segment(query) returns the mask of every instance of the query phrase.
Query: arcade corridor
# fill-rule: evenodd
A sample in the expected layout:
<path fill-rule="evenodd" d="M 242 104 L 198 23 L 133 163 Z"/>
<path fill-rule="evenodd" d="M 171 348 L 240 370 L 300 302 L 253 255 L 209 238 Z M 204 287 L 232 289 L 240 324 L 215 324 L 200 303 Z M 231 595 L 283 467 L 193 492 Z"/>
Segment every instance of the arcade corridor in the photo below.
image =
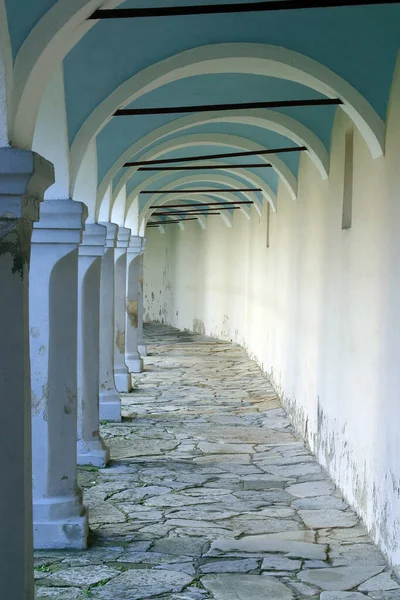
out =
<path fill-rule="evenodd" d="M 400 0 L 0 0 L 0 460 L 0 600 L 36 600 L 57 600 L 361 600 L 400 600 L 400 414 Z"/>

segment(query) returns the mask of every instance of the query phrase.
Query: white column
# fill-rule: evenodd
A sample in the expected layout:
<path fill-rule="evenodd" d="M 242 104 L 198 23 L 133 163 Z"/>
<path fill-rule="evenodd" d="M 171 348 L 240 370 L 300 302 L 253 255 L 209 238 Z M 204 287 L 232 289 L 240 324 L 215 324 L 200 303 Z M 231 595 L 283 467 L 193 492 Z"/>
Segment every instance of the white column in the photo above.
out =
<path fill-rule="evenodd" d="M 139 292 L 138 299 L 139 297 L 138 320 L 138 350 L 141 356 L 147 356 L 147 346 L 144 341 L 143 321 L 144 319 L 143 293 L 144 273 L 143 267 L 144 259 L 144 251 L 147 243 L 147 239 L 143 237 L 142 249 L 142 253 L 139 257 Z"/>
<path fill-rule="evenodd" d="M 2 599 L 34 600 L 33 571 L 32 506 L 30 372 L 29 353 L 29 305 L 28 301 L 29 267 L 32 222 L 39 218 L 39 200 L 43 199 L 44 190 L 55 181 L 52 165 L 33 152 L 1 147 L 0 152 L 0 375 L 0 455 L 2 459 L 2 484 L 0 488 L 0 583 Z"/>
<path fill-rule="evenodd" d="M 119 392 L 128 392 L 132 390 L 131 377 L 125 361 L 125 317 L 126 295 L 126 262 L 127 248 L 129 243 L 130 229 L 121 226 L 118 233 L 117 244 L 115 251 L 115 317 L 114 340 L 114 376 L 116 388 Z"/>
<path fill-rule="evenodd" d="M 77 432 L 77 302 L 78 246 L 80 242 L 86 207 L 70 199 L 45 201 L 40 207 L 40 221 L 34 226 L 32 238 L 29 303 L 32 410 L 33 503 L 34 545 L 36 549 L 53 548 L 86 548 L 88 530 L 87 515 L 82 503 L 82 494 L 77 484 L 76 454 Z"/>
<path fill-rule="evenodd" d="M 99 335 L 100 281 L 101 261 L 104 251 L 106 228 L 98 224 L 88 224 L 82 236 L 82 242 L 79 248 L 78 285 L 78 451 L 77 462 L 81 465 L 92 465 L 104 468 L 109 459 L 109 451 L 99 433 Z"/>
<path fill-rule="evenodd" d="M 143 371 L 143 361 L 138 350 L 138 328 L 139 306 L 139 291 L 140 255 L 143 250 L 143 238 L 139 236 L 131 236 L 129 246 L 127 250 L 126 291 L 127 289 L 126 308 L 126 337 L 125 360 L 127 367 L 131 373 L 138 373 Z"/>
<path fill-rule="evenodd" d="M 100 369 L 99 380 L 100 420 L 116 421 L 117 422 L 121 421 L 121 401 L 114 380 L 114 299 L 115 293 L 114 270 L 114 254 L 118 230 L 118 226 L 113 223 L 101 223 L 107 230 L 105 253 L 102 259 L 101 272 L 100 295 Z"/>

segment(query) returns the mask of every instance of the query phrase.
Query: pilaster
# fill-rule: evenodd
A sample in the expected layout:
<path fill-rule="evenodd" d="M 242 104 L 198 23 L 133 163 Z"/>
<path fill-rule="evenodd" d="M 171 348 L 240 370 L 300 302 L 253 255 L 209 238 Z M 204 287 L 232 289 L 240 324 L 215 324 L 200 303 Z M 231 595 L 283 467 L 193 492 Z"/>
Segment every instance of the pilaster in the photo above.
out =
<path fill-rule="evenodd" d="M 138 347 L 139 293 L 140 256 L 144 249 L 143 237 L 139 236 L 131 236 L 129 245 L 127 249 L 127 259 L 126 282 L 127 297 L 126 302 L 126 338 L 125 361 L 128 368 L 131 373 L 138 373 L 143 371 L 143 361 L 140 355 Z"/>
<path fill-rule="evenodd" d="M 106 235 L 106 228 L 98 224 L 88 224 L 83 233 L 82 242 L 79 247 L 78 274 L 78 453 L 77 460 L 80 465 L 92 465 L 104 468 L 109 459 L 109 451 L 99 433 L 99 323 L 100 301 L 100 280 L 101 262 L 104 251 Z"/>
<path fill-rule="evenodd" d="M 113 223 L 105 222 L 100 224 L 106 227 L 107 231 L 105 249 L 101 267 L 100 298 L 100 349 L 99 404 L 100 420 L 105 420 L 118 422 L 121 421 L 121 402 L 120 397 L 115 385 L 114 376 L 114 314 L 115 292 L 114 270 L 115 252 L 115 247 L 117 242 L 118 226 Z"/>
<path fill-rule="evenodd" d="M 40 220 L 33 228 L 29 294 L 32 410 L 33 505 L 34 545 L 36 549 L 86 548 L 88 529 L 87 515 L 82 502 L 82 494 L 77 484 L 76 453 L 77 435 L 77 354 L 78 248 L 86 215 L 86 207 L 81 203 L 69 199 L 59 200 L 46 200 L 40 207 Z"/>
<path fill-rule="evenodd" d="M 144 253 L 147 243 L 147 239 L 143 237 L 142 248 L 142 252 L 139 257 L 139 286 L 138 297 L 139 301 L 138 314 L 138 348 L 139 354 L 143 357 L 147 356 L 147 346 L 144 340 L 144 332 L 143 328 L 144 316 L 143 288 L 144 284 Z"/>
<path fill-rule="evenodd" d="M 125 329 L 126 325 L 125 321 L 126 301 L 126 275 L 127 251 L 131 230 L 120 226 L 118 234 L 115 252 L 115 312 L 114 335 L 114 376 L 116 388 L 119 392 L 129 392 L 132 390 L 131 377 L 127 366 L 125 362 Z"/>
<path fill-rule="evenodd" d="M 44 191 L 54 182 L 54 172 L 51 164 L 34 152 L 10 148 L 0 148 L 0 279 L 1 283 L 0 306 L 0 421 L 3 429 L 0 438 L 0 454 L 2 458 L 2 473 L 3 483 L 0 495 L 0 576 L 2 597 L 7 598 L 34 600 L 33 572 L 32 505 L 30 368 L 29 355 L 29 316 L 28 293 L 32 222 L 39 218 L 39 203 L 43 198 Z"/>

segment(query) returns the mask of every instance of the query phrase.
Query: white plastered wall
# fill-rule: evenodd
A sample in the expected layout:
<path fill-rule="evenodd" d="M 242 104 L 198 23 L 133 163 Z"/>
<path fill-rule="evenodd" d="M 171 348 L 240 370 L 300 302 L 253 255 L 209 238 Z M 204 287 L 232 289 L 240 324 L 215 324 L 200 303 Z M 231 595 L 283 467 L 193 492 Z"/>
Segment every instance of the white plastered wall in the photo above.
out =
<path fill-rule="evenodd" d="M 78 173 L 73 193 L 73 199 L 76 201 L 82 202 L 88 207 L 88 217 L 86 223 L 93 223 L 97 220 L 95 218 L 96 204 L 97 182 L 97 175 L 98 171 L 97 164 L 97 155 L 96 142 L 92 141 L 89 145 L 84 157 Z"/>
<path fill-rule="evenodd" d="M 166 226 L 166 235 L 160 235 L 157 229 L 146 229 L 148 243 L 145 254 L 145 313 L 147 319 L 164 321 L 180 328 L 192 329 L 242 344 L 259 363 L 275 384 L 297 428 L 307 440 L 311 448 L 364 520 L 375 540 L 396 567 L 400 567 L 400 438 L 399 433 L 400 411 L 400 217 L 398 157 L 400 153 L 400 70 L 394 80 L 388 119 L 386 157 L 374 160 L 359 132 L 355 132 L 352 228 L 342 231 L 342 212 L 344 165 L 344 137 L 351 123 L 342 111 L 338 111 L 333 130 L 330 179 L 324 182 L 307 155 L 300 160 L 298 200 L 293 202 L 282 184 L 278 193 L 278 213 L 270 215 L 270 248 L 266 247 L 266 215 L 259 217 L 253 209 L 250 222 L 235 214 L 233 228 L 229 229 L 218 219 L 209 217 L 206 231 L 201 230 L 197 223 L 187 223 L 184 231 Z"/>
<path fill-rule="evenodd" d="M 53 163 L 55 171 L 55 183 L 46 190 L 45 199 L 64 199 L 69 198 L 70 181 L 69 176 L 69 150 L 63 69 L 61 64 L 56 70 L 48 83 L 41 102 L 35 128 L 32 149 Z"/>
<path fill-rule="evenodd" d="M 13 78 L 12 67 L 12 56 L 10 39 L 7 21 L 6 9 L 4 0 L 0 0 L 0 147 L 8 146 L 10 141 L 10 125 L 11 117 L 10 113 L 11 105 Z"/>

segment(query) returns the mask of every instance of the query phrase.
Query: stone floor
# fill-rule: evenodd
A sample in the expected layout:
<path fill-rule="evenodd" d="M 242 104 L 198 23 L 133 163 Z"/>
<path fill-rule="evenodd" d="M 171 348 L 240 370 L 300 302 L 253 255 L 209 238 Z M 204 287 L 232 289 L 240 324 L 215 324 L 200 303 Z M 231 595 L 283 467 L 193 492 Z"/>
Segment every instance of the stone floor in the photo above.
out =
<path fill-rule="evenodd" d="M 110 468 L 81 470 L 80 475 L 90 513 L 91 548 L 83 552 L 36 552 L 37 600 L 83 600 L 87 598 L 98 600 L 265 600 L 317 599 L 324 600 L 400 599 L 400 586 L 357 518 L 326 475 L 295 435 L 273 390 L 255 363 L 250 361 L 239 347 L 157 325 L 146 327 L 150 355 L 146 360 L 146 371 L 137 378 L 135 391 L 123 398 L 123 424 L 103 424 L 102 432 L 111 448 L 112 460 Z"/>

